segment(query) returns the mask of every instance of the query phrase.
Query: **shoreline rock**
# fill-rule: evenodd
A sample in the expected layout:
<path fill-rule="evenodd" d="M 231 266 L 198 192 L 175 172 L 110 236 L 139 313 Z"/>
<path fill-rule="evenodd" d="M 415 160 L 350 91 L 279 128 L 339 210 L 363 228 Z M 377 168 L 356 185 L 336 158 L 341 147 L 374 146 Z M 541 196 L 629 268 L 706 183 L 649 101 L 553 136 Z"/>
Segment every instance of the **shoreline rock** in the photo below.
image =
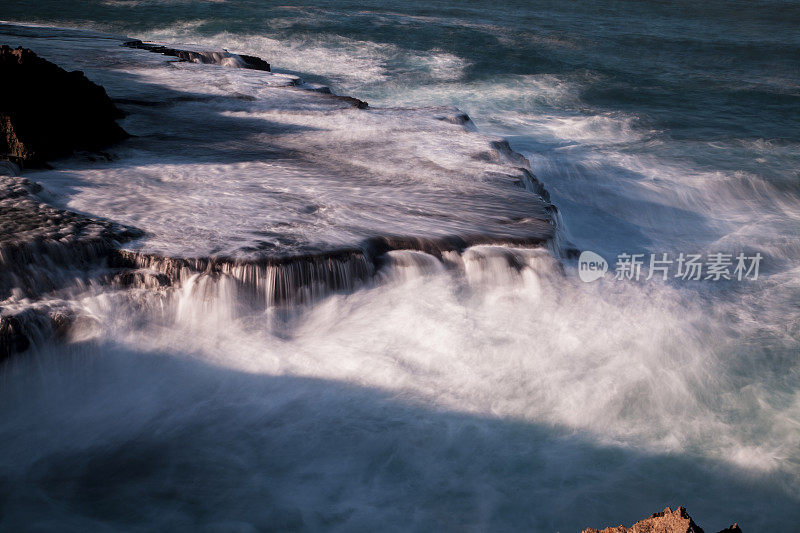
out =
<path fill-rule="evenodd" d="M 177 58 L 181 61 L 184 61 L 207 64 L 216 64 L 225 65 L 231 63 L 235 63 L 238 67 L 269 72 L 271 70 L 268 62 L 258 57 L 244 54 L 234 54 L 226 51 L 220 52 L 212 52 L 178 49 L 153 43 L 144 42 L 140 40 L 132 40 L 123 43 L 126 47 L 145 50 L 156 53 L 160 53 L 164 55 Z"/>
<path fill-rule="evenodd" d="M 38 56 L 32 50 L 19 47 L 15 49 L 3 44 L 0 48 L 0 76 L 5 81 L 0 87 L 0 155 L 26 165 L 39 166 L 52 159 L 69 155 L 76 151 L 98 151 L 129 136 L 114 120 L 124 117 L 110 99 L 104 88 L 92 82 L 80 71 L 69 72 Z"/>
<path fill-rule="evenodd" d="M 531 202 L 542 210 L 531 215 L 530 222 L 521 216 L 498 222 L 498 232 L 482 234 L 478 226 L 462 234 L 422 236 L 418 230 L 394 235 L 383 230 L 364 233 L 363 240 L 327 247 L 298 248 L 288 255 L 253 248 L 254 258 L 205 252 L 198 257 L 168 256 L 120 249 L 120 244 L 145 234 L 140 229 L 113 222 L 114 214 L 92 215 L 78 213 L 50 205 L 39 184 L 17 175 L 19 171 L 12 163 L 0 161 L 0 216 L 0 304 L 0 359 L 25 351 L 40 340 L 58 336 L 52 332 L 69 330 L 74 310 L 59 308 L 55 314 L 43 304 L 45 296 L 61 296 L 89 281 L 121 288 L 165 291 L 176 287 L 198 274 L 212 279 L 222 275 L 231 280 L 240 296 L 250 304 L 280 307 L 308 304 L 337 291 L 354 291 L 380 277 L 375 274 L 390 261 L 389 252 L 408 250 L 423 252 L 440 259 L 475 245 L 544 246 L 552 236 L 556 209 L 548 202 L 546 192 L 528 169 L 527 161 L 503 141 L 493 141 L 475 157 L 506 166 L 499 167 L 504 183 L 536 191 L 542 201 Z M 70 74 L 25 48 L 3 48 L 13 69 L 18 57 L 44 71 L 77 79 L 101 97 L 109 118 L 121 115 L 102 87 L 89 81 L 78 71 Z M 224 52 L 198 52 L 205 60 L 159 45 L 119 39 L 119 44 L 174 56 L 183 61 L 225 64 L 242 68 L 238 56 Z M 310 104 L 346 114 L 349 108 L 369 109 L 367 103 L 352 97 L 334 95 L 328 90 L 317 91 L 299 81 L 276 89 L 317 92 Z M 460 112 L 443 112 L 437 108 L 435 118 L 468 129 L 469 117 Z M 174 62 L 131 51 L 136 60 L 173 66 Z M 517 223 L 532 224 L 530 234 L 512 231 Z M 29 161 L 44 161 L 52 155 L 37 152 Z M 312 148 L 288 146 L 287 151 L 303 149 L 313 157 Z M 100 77 L 115 97 L 115 85 Z M 131 105 L 146 106 L 150 101 L 136 99 Z M 40 122 L 33 122 L 33 130 L 46 131 Z M 251 61 L 249 68 L 264 71 Z M 508 256 L 509 264 L 516 265 L 515 258 Z M 110 118 L 112 125 L 126 135 Z M 377 118 L 383 111 L 375 110 Z"/>
<path fill-rule="evenodd" d="M 695 524 L 684 507 L 680 507 L 674 511 L 667 507 L 664 511 L 652 514 L 650 517 L 637 522 L 630 527 L 626 527 L 622 525 L 600 529 L 587 528 L 581 533 L 704 533 L 704 530 Z M 737 523 L 734 524 L 718 532 L 720 533 L 743 533 Z"/>
<path fill-rule="evenodd" d="M 73 313 L 68 309 L 41 305 L 37 300 L 43 295 L 88 277 L 92 268 L 103 263 L 120 243 L 141 235 L 136 229 L 54 207 L 41 202 L 37 195 L 41 190 L 41 186 L 22 177 L 0 174 L 0 305 L 0 361 L 18 353 L 24 352 L 38 339 L 63 337 L 71 325 Z M 11 164 L 0 165 L 0 173 L 12 173 Z"/>

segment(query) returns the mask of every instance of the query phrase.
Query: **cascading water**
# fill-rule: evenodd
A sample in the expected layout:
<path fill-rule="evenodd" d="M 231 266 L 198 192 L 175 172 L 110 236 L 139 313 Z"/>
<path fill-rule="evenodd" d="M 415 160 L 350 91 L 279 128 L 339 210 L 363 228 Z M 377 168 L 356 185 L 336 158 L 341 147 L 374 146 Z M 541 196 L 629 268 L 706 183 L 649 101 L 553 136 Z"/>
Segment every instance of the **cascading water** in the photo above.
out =
<path fill-rule="evenodd" d="M 762 508 L 783 513 L 789 501 L 778 486 L 794 482 L 777 467 L 798 444 L 790 416 L 792 405 L 781 404 L 769 381 L 750 385 L 751 399 L 743 403 L 733 392 L 746 377 L 721 370 L 747 363 L 730 351 L 728 326 L 709 324 L 708 316 L 728 312 L 695 302 L 685 291 L 666 287 L 585 286 L 567 275 L 547 251 L 481 245 L 440 259 L 414 250 L 390 252 L 374 283 L 355 292 L 333 294 L 296 314 L 250 305 L 240 297 L 236 277 L 223 273 L 196 273 L 165 289 L 91 287 L 72 296 L 86 318 L 72 328 L 66 345 L 45 344 L 24 358 L 13 359 L 4 371 L 4 403 L 10 408 L 0 427 L 8 460 L 3 463 L 7 523 L 15 524 L 15 509 L 38 508 L 44 517 L 38 524 L 79 529 L 128 520 L 156 529 L 188 528 L 201 523 L 226 530 L 319 527 L 370 528 L 395 520 L 399 528 L 478 523 L 487 528 L 577 529 L 586 518 L 569 518 L 569 508 L 579 506 L 601 521 L 618 500 L 644 506 L 654 497 L 673 499 L 677 490 L 668 483 L 632 497 L 630 487 L 656 476 L 679 480 L 681 495 L 702 503 L 708 491 L 726 494 L 718 514 L 757 498 Z M 754 429 L 731 423 L 757 408 L 773 420 Z M 548 511 L 530 512 L 532 498 Z M 742 336 L 755 326 L 740 322 Z M 720 339 L 709 351 L 708 337 Z"/>
<path fill-rule="evenodd" d="M 46 262 L 36 279 L 56 280 L 35 295 L 18 290 L 0 306 L 20 317 L 9 330 L 26 334 L 34 346 L 5 362 L 0 377 L 0 530 L 384 530 L 577 531 L 584 527 L 632 522 L 666 506 L 686 505 L 696 521 L 714 532 L 736 519 L 745 531 L 794 531 L 800 517 L 800 328 L 800 203 L 797 195 L 796 40 L 788 30 L 800 17 L 792 3 L 768 2 L 758 8 L 718 2 L 677 10 L 653 1 L 607 7 L 603 2 L 541 3 L 533 10 L 487 3 L 430 5 L 403 1 L 390 11 L 374 2 L 294 6 L 233 0 L 223 3 L 135 2 L 142 18 L 130 23 L 132 2 L 90 2 L 88 7 L 9 4 L 6 17 L 72 26 L 86 26 L 166 43 L 195 42 L 197 50 L 230 50 L 269 59 L 275 73 L 180 61 L 69 30 L 3 27 L 4 36 L 70 68 L 81 68 L 130 112 L 123 126 L 137 135 L 105 161 L 67 160 L 24 176 L 44 189 L 30 194 L 55 209 L 118 222 L 119 243 L 66 269 Z M 758 280 L 734 281 L 579 280 L 571 246 L 612 259 L 619 253 L 761 253 L 765 257 Z M 369 102 L 370 106 L 308 90 L 297 75 Z M 58 341 L 50 333 L 68 322 Z"/>

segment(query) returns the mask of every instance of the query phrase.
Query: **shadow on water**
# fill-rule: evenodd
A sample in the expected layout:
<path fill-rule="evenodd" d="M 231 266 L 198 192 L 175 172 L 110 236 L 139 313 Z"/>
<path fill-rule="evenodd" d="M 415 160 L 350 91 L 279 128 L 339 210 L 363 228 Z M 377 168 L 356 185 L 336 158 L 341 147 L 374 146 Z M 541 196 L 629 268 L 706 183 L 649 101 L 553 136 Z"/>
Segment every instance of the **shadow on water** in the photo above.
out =
<path fill-rule="evenodd" d="M 0 406 L 5 414 L 0 425 L 0 530 L 119 531 L 123 530 L 220 531 L 291 530 L 395 530 L 576 531 L 589 526 L 629 523 L 667 506 L 686 505 L 696 520 L 714 532 L 737 519 L 745 531 L 790 530 L 800 517 L 797 496 L 781 489 L 780 475 L 757 474 L 690 455 L 672 456 L 598 443 L 591 435 L 555 426 L 438 409 L 389 392 L 340 382 L 289 376 L 251 374 L 202 362 L 188 354 L 132 353 L 111 344 L 84 344 L 57 352 L 46 349 L 1 368 Z"/>
<path fill-rule="evenodd" d="M 291 124 L 260 118 L 229 115 L 236 112 L 246 113 L 254 110 L 254 98 L 239 94 L 211 94 L 182 91 L 150 81 L 134 72 L 113 71 L 113 83 L 106 88 L 126 117 L 119 123 L 134 136 L 108 149 L 118 166 L 125 168 L 127 161 L 131 164 L 141 163 L 142 156 L 148 156 L 161 163 L 190 160 L 194 164 L 221 162 L 230 164 L 280 158 L 287 159 L 296 155 L 268 143 L 268 136 L 301 134 L 320 130 L 312 126 Z M 65 160 L 71 169 L 82 170 L 95 166 L 92 160 L 77 161 Z M 286 92 L 294 98 L 303 92 L 289 88 L 275 88 Z M 226 67 L 203 65 L 204 69 L 225 69 Z M 124 87 L 124 91 L 116 92 L 113 87 Z M 310 91 L 308 97 L 320 97 Z M 182 72 L 176 71 L 174 76 L 181 76 Z"/>

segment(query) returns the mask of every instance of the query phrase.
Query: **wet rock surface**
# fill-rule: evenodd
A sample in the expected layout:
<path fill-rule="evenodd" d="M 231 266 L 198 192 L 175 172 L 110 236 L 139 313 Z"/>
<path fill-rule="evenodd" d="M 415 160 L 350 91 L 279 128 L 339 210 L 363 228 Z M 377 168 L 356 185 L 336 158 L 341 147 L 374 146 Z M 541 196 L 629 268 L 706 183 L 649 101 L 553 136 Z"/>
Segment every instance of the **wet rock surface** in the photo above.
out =
<path fill-rule="evenodd" d="M 219 52 L 199 51 L 180 49 L 153 43 L 144 42 L 140 40 L 132 40 L 124 43 L 125 46 L 132 48 L 145 50 L 177 58 L 182 61 L 188 61 L 207 64 L 218 64 L 236 66 L 253 70 L 270 71 L 270 64 L 266 61 L 256 56 L 240 54 L 233 54 L 226 51 Z"/>
<path fill-rule="evenodd" d="M 113 238 L 129 236 L 125 230 L 111 222 L 82 215 L 54 207 L 44 202 L 35 195 L 43 190 L 41 185 L 19 176 L 0 176 L 0 246 L 20 245 L 45 241 L 56 241 L 65 244 L 73 244 L 77 241 L 100 238 Z"/>
<path fill-rule="evenodd" d="M 42 189 L 40 185 L 22 177 L 0 175 L 0 300 L 10 297 L 13 291 L 17 291 L 17 296 L 33 297 L 58 285 L 57 273 L 59 269 L 84 266 L 103 258 L 121 243 L 141 235 L 141 231 L 105 220 L 84 215 L 55 207 L 43 202 L 37 195 Z"/>
<path fill-rule="evenodd" d="M 41 295 L 87 278 L 91 269 L 107 258 L 108 254 L 123 242 L 142 234 L 138 230 L 48 205 L 37 195 L 42 192 L 42 186 L 23 177 L 12 175 L 19 169 L 5 161 L 0 167 L 0 178 L 0 304 L 6 301 L 5 307 L 0 306 L 0 359 L 27 350 L 35 339 L 59 337 L 68 330 L 72 321 L 73 312 L 67 307 L 54 308 L 34 301 Z"/>
<path fill-rule="evenodd" d="M 637 522 L 630 527 L 620 526 L 597 529 L 587 528 L 581 533 L 704 533 L 704 530 L 695 523 L 689 515 L 685 508 L 681 507 L 673 511 L 668 506 L 664 511 L 656 513 L 645 519 Z M 718 533 L 741 533 L 741 530 L 736 523 Z"/>
<path fill-rule="evenodd" d="M 371 258 L 359 250 L 351 250 L 278 258 L 244 259 L 221 257 L 191 258 L 172 258 L 126 250 L 118 250 L 112 254 L 108 265 L 122 271 L 114 277 L 114 282 L 124 286 L 159 289 L 171 286 L 180 287 L 197 274 L 213 279 L 223 276 L 234 282 L 239 298 L 259 306 L 294 305 L 314 302 L 333 292 L 354 290 L 366 284 L 375 273 L 375 266 Z"/>
<path fill-rule="evenodd" d="M 114 121 L 122 116 L 102 87 L 93 83 L 80 71 L 69 72 L 38 56 L 33 51 L 20 47 L 15 49 L 4 45 L 0 49 L 0 104 L 0 154 L 28 165 L 41 165 L 49 160 L 68 155 L 77 150 L 97 151 L 127 137 L 127 133 Z"/>
<path fill-rule="evenodd" d="M 72 209 L 146 230 L 148 236 L 132 245 L 134 250 L 166 257 L 189 258 L 222 256 L 252 259 L 291 257 L 360 248 L 378 238 L 412 241 L 453 240 L 482 243 L 546 243 L 553 235 L 557 216 L 545 190 L 532 173 L 527 161 L 499 138 L 477 133 L 462 111 L 447 107 L 406 108 L 402 107 L 373 108 L 358 99 L 318 92 L 295 76 L 243 68 L 221 68 L 122 45 L 130 38 L 69 30 L 0 25 L 7 42 L 30 48 L 70 69 L 79 69 L 102 86 L 126 113 L 125 127 L 134 137 L 110 152 L 111 160 L 91 164 L 73 159 L 58 161 L 54 169 L 26 173 Z M 197 51 L 208 61 L 239 61 L 225 51 Z M 79 41 L 82 54 L 69 54 L 63 40 Z"/>
<path fill-rule="evenodd" d="M 62 339 L 67 335 L 76 318 L 76 313 L 66 305 L 59 306 L 40 304 L 36 304 L 21 308 L 17 306 L 7 309 L 0 307 L 0 361 L 19 353 L 26 351 L 35 342 L 47 339 Z"/>
<path fill-rule="evenodd" d="M 4 358 L 71 326 L 75 312 L 67 308 L 54 318 L 45 302 L 72 297 L 93 286 L 160 295 L 223 278 L 225 287 L 249 305 L 284 308 L 314 302 L 336 291 L 352 291 L 372 282 L 392 251 L 416 250 L 438 258 L 482 243 L 541 247 L 553 236 L 555 219 L 546 192 L 530 171 L 527 161 L 503 142 L 474 133 L 467 116 L 454 109 L 371 109 L 366 102 L 315 88 L 289 75 L 268 73 L 269 66 L 261 59 L 224 52 L 194 51 L 71 30 L 31 28 L 0 24 L 7 36 L 70 68 L 78 68 L 103 86 L 128 115 L 126 126 L 135 136 L 104 162 L 62 159 L 49 169 L 26 172 L 30 179 L 17 176 L 14 165 L 0 160 L 0 314 L 4 320 L 0 343 Z M 49 71 L 69 74 L 25 49 L 6 49 L 10 58 L 21 57 Z M 74 73 L 101 96 L 109 114 L 119 114 L 103 88 Z M 80 39 L 84 54 L 67 54 L 61 44 L 63 38 Z M 22 162 L 46 160 L 50 152 L 19 152 Z M 148 236 L 121 250 L 120 244 L 145 234 Z M 464 199 L 457 212 L 448 207 L 454 198 Z M 239 67 L 219 69 L 187 62 Z"/>

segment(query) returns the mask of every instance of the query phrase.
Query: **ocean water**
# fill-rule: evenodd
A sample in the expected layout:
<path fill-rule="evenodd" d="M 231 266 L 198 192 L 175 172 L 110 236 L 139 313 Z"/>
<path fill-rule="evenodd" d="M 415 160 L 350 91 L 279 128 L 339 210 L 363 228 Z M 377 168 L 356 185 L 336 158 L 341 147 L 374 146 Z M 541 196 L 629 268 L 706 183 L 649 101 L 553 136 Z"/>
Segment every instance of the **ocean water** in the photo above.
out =
<path fill-rule="evenodd" d="M 559 239 L 581 250 L 594 250 L 613 264 L 618 253 L 762 253 L 759 280 L 731 281 L 579 280 L 576 260 L 539 250 L 478 246 L 440 260 L 422 252 L 390 251 L 374 286 L 331 296 L 297 311 L 249 309 L 230 280 L 192 277 L 169 297 L 89 286 L 69 296 L 92 318 L 70 345 L 47 345 L 3 369 L 0 430 L 0 528 L 8 530 L 384 530 L 569 531 L 632 522 L 664 507 L 683 505 L 707 531 L 738 521 L 745 531 L 798 531 L 800 512 L 800 144 L 800 4 L 793 2 L 510 2 L 395 3 L 195 1 L 3 2 L 1 19 L 90 29 L 262 56 L 278 71 L 384 107 L 457 106 L 484 135 L 506 138 L 524 156 L 560 211 Z M 195 160 L 77 174 L 85 185 L 77 188 L 69 168 L 32 175 L 69 207 L 107 217 L 116 210 L 142 225 L 162 211 L 125 208 L 135 193 L 141 200 L 154 190 L 146 177 L 164 174 L 173 194 L 212 213 L 237 207 L 190 181 L 194 175 L 226 176 L 229 162 L 189 153 Z M 411 133 L 381 155 L 395 159 L 359 163 L 388 177 L 378 199 L 391 196 L 392 181 L 427 177 L 412 161 L 440 153 Z M 386 222 L 370 213 L 318 229 L 321 213 L 312 210 L 299 217 L 310 235 L 341 236 L 344 230 Z M 97 203 L 115 175 L 142 188 L 113 190 L 122 203 Z M 256 151 L 237 165 L 272 165 L 270 172 L 295 173 Z M 186 233 L 165 227 L 153 248 L 168 251 Z M 484 225 L 478 202 L 447 208 Z M 473 191 L 500 205 L 512 201 L 478 186 Z M 227 81 L 246 94 L 251 86 L 238 72 Z M 177 217 L 164 226 L 200 228 L 200 222 Z M 448 224 L 421 218 L 418 223 L 434 233 Z M 419 171 L 410 177 L 389 172 L 401 163 Z M 231 240 L 233 225 L 203 243 Z M 329 188 L 324 175 L 309 197 Z M 199 230 L 182 247 L 204 238 Z"/>

